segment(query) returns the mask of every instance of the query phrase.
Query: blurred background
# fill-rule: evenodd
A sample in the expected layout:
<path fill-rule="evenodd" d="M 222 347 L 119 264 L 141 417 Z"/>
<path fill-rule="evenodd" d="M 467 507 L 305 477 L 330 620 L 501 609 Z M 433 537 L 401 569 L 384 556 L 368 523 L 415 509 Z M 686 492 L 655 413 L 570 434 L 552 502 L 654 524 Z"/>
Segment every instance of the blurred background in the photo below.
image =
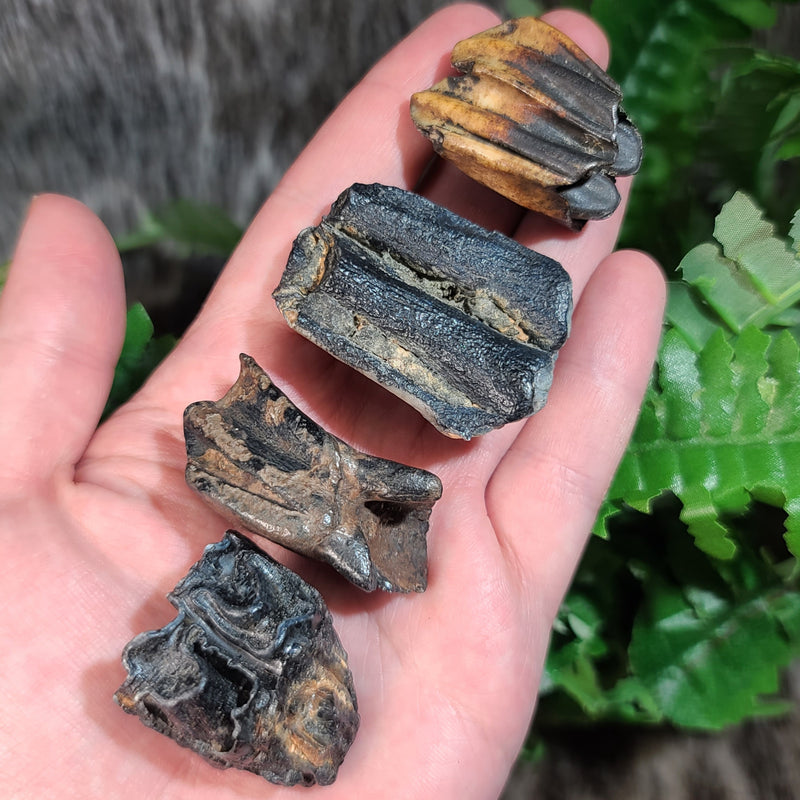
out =
<path fill-rule="evenodd" d="M 10 258 L 19 225 L 32 193 L 58 191 L 85 201 L 109 226 L 122 252 L 130 303 L 141 302 L 153 324 L 143 338 L 169 343 L 192 318 L 244 228 L 325 117 L 377 59 L 445 0 L 238 0 L 108 0 L 3 0 L 0 29 L 0 264 Z M 710 653 L 698 673 L 670 662 L 649 682 L 627 649 L 641 633 L 648 586 L 665 580 L 657 557 L 628 550 L 632 531 L 656 532 L 686 554 L 688 498 L 673 497 L 613 524 L 591 546 L 558 623 L 537 722 L 504 798 L 671 798 L 800 798 L 800 670 L 789 668 L 800 652 L 796 549 L 781 542 L 795 509 L 787 489 L 759 497 L 751 494 L 714 520 L 726 528 L 732 551 L 699 544 L 688 560 L 714 569 L 714 581 L 673 568 L 668 577 L 702 627 Z M 574 6 L 593 14 L 613 41 L 610 72 L 624 87 L 626 109 L 643 131 L 646 153 L 621 242 L 655 252 L 670 277 L 679 277 L 683 257 L 712 238 L 720 208 L 741 190 L 773 224 L 765 236 L 786 239 L 800 201 L 800 6 L 759 0 L 601 0 L 565 3 L 495 0 L 490 3 L 504 17 L 538 14 L 552 6 Z M 756 601 L 781 644 L 736 638 Z M 663 677 L 677 672 L 707 689 L 685 694 L 682 707 L 669 706 Z M 748 701 L 739 707 L 718 699 L 731 680 Z M 784 313 L 774 324 L 797 339 L 798 319 Z M 697 586 L 727 606 L 700 606 Z M 770 374 L 774 395 L 797 398 Z M 722 334 L 735 350 L 738 330 Z M 795 245 L 779 245 L 792 257 L 800 248 Z"/>
<path fill-rule="evenodd" d="M 67 193 L 87 203 L 120 239 L 135 231 L 144 236 L 122 241 L 130 299 L 142 300 L 160 332 L 180 333 L 218 269 L 232 237 L 246 225 L 329 112 L 377 59 L 446 0 L 361 1 L 259 0 L 231 3 L 220 0 L 143 0 L 113 0 L 99 4 L 90 0 L 4 0 L 0 23 L 0 186 L 0 263 L 10 257 L 19 223 L 31 195 L 45 190 Z M 149 214 L 162 212 L 177 200 L 215 207 L 222 214 L 173 211 L 173 227 L 188 226 L 181 241 L 163 239 L 150 247 L 158 233 L 142 231 Z M 210 226 L 209 241 L 193 241 Z"/>

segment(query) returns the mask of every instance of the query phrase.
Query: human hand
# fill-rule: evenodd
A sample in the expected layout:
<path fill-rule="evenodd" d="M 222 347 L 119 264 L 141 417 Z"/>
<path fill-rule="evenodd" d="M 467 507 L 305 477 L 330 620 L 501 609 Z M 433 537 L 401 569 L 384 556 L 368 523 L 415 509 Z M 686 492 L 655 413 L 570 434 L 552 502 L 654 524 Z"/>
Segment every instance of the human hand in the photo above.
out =
<path fill-rule="evenodd" d="M 124 333 L 124 288 L 117 252 L 100 222 L 83 206 L 65 198 L 44 195 L 32 203 L 0 302 L 0 516 L 4 541 L 0 730 L 0 784 L 8 797 L 282 797 L 298 791 L 273 786 L 248 773 L 221 772 L 120 712 L 110 698 L 124 678 L 120 650 L 134 634 L 165 625 L 175 614 L 163 597 L 227 526 L 184 483 L 183 407 L 194 401 L 221 397 L 238 375 L 238 353 L 248 352 L 313 420 L 361 450 L 433 471 L 443 479 L 444 493 L 430 518 L 428 590 L 420 595 L 364 594 L 327 569 L 258 541 L 322 591 L 350 660 L 362 718 L 361 729 L 334 785 L 323 789 L 326 797 L 489 798 L 500 792 L 529 725 L 551 624 L 632 427 L 657 345 L 663 304 L 663 280 L 647 255 L 612 251 L 623 211 L 574 235 L 520 210 L 440 162 L 423 187 L 430 198 L 560 260 L 573 277 L 576 305 L 571 338 L 560 353 L 548 405 L 536 416 L 466 443 L 445 438 L 408 406 L 289 330 L 270 298 L 297 232 L 318 220 L 341 190 L 357 180 L 414 187 L 431 156 L 430 146 L 409 121 L 408 98 L 446 73 L 448 53 L 456 41 L 496 23 L 494 15 L 478 6 L 454 6 L 435 15 L 377 65 L 329 119 L 258 214 L 194 324 L 140 392 L 97 429 Z M 604 40 L 592 22 L 569 11 L 547 16 L 602 64 L 607 58 Z"/>

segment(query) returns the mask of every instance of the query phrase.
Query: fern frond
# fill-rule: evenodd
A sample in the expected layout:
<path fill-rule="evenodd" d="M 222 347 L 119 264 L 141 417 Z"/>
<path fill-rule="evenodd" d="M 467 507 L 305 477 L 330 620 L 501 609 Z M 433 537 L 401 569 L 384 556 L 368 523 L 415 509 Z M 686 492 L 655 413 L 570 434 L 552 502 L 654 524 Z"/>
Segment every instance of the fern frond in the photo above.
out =
<path fill-rule="evenodd" d="M 625 505 L 648 513 L 655 499 L 669 491 L 683 502 L 682 516 L 700 549 L 717 558 L 730 559 L 737 549 L 725 519 L 745 513 L 753 499 L 784 508 L 787 515 L 785 539 L 790 552 L 800 558 L 800 346 L 789 326 L 800 300 L 800 260 L 796 256 L 800 234 L 800 215 L 795 215 L 791 230 L 794 248 L 775 235 L 774 227 L 748 196 L 737 192 L 718 214 L 714 232 L 717 242 L 696 246 L 682 261 L 684 284 L 673 286 L 667 317 L 668 326 L 661 343 L 656 366 L 632 441 L 614 480 L 594 530 L 602 536 L 607 518 Z"/>
<path fill-rule="evenodd" d="M 800 300 L 800 261 L 783 240 L 776 236 L 774 226 L 765 220 L 761 211 L 746 194 L 737 192 L 725 206 L 717 218 L 714 235 L 721 248 L 711 243 L 702 244 L 690 251 L 683 259 L 680 266 L 684 279 L 692 285 L 732 331 L 737 333 L 750 324 L 761 328 L 780 322 L 782 314 Z"/>
<path fill-rule="evenodd" d="M 647 512 L 655 499 L 668 490 L 683 502 L 682 518 L 702 550 L 718 558 L 730 558 L 736 550 L 724 520 L 728 514 L 744 513 L 751 500 L 779 501 L 788 514 L 786 542 L 794 556 L 800 556 L 800 370 L 800 348 L 789 330 L 773 336 L 751 326 L 729 342 L 719 329 L 699 352 L 674 328 L 665 334 L 659 354 L 657 375 L 646 398 L 639 424 L 607 497 L 601 521 L 625 505 Z"/>

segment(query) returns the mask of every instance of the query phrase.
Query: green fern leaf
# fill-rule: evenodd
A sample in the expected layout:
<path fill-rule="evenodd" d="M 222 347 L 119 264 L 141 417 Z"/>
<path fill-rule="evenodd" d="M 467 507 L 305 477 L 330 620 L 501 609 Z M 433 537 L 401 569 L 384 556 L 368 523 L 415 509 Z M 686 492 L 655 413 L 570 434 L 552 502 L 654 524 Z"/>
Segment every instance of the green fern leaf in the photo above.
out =
<path fill-rule="evenodd" d="M 770 27 L 775 24 L 777 16 L 773 4 L 762 0 L 713 0 L 719 11 L 729 14 L 736 18 L 749 27 L 754 29 Z"/>
<path fill-rule="evenodd" d="M 634 435 L 598 518 L 596 532 L 604 535 L 606 519 L 625 506 L 648 513 L 655 498 L 671 491 L 683 503 L 682 517 L 700 549 L 716 558 L 731 559 L 737 550 L 725 519 L 745 513 L 753 499 L 783 508 L 786 513 L 785 539 L 791 553 L 800 557 L 800 346 L 789 326 L 800 299 L 800 261 L 795 254 L 800 236 L 800 215 L 795 215 L 791 228 L 794 250 L 783 241 L 750 198 L 737 192 L 718 214 L 714 232 L 717 242 L 696 246 L 681 262 L 685 284 L 673 285 L 667 316 L 668 326 L 660 347 L 655 375 L 648 390 Z"/>
<path fill-rule="evenodd" d="M 136 303 L 127 311 L 125 339 L 116 367 L 112 384 L 103 414 L 103 419 L 107 418 L 113 411 L 129 399 L 142 384 L 175 344 L 175 338 L 169 335 L 154 337 L 154 325 L 141 303 Z"/>
<path fill-rule="evenodd" d="M 757 591 L 743 597 L 732 596 L 716 589 L 693 586 L 683 588 L 665 581 L 657 575 L 650 575 L 645 591 L 645 602 L 634 625 L 629 651 L 631 668 L 637 679 L 650 693 L 656 706 L 673 723 L 688 728 L 719 729 L 750 716 L 786 712 L 786 704 L 761 698 L 776 695 L 779 688 L 779 673 L 797 652 L 786 630 L 788 623 L 795 623 L 800 613 L 800 599 L 792 587 L 776 586 L 770 591 Z"/>
<path fill-rule="evenodd" d="M 683 502 L 682 518 L 702 550 L 718 558 L 731 558 L 737 549 L 724 521 L 725 516 L 745 512 L 752 499 L 781 504 L 788 514 L 786 540 L 792 554 L 800 555 L 800 347 L 787 329 L 774 336 L 750 326 L 731 341 L 719 329 L 698 353 L 677 329 L 670 330 L 664 336 L 659 354 L 657 376 L 647 395 L 634 437 L 614 480 L 600 518 L 600 522 L 625 505 L 647 512 L 655 499 L 669 490 Z"/>
<path fill-rule="evenodd" d="M 791 222 L 790 232 L 789 233 L 794 245 L 793 249 L 796 257 L 800 257 L 800 209 L 794 215 Z"/>
<path fill-rule="evenodd" d="M 590 12 L 610 36 L 612 55 L 609 71 L 623 87 L 623 106 L 642 132 L 645 143 L 644 160 L 634 185 L 622 233 L 622 245 L 645 249 L 655 255 L 670 274 L 682 256 L 707 235 L 711 206 L 740 186 L 756 194 L 775 217 L 783 219 L 797 207 L 786 188 L 796 186 L 797 167 L 781 161 L 781 183 L 776 183 L 778 151 L 782 147 L 789 154 L 797 132 L 792 126 L 795 116 L 781 111 L 788 98 L 771 102 L 797 86 L 796 73 L 754 57 L 752 74 L 738 74 L 736 67 L 756 52 L 749 45 L 754 30 L 772 24 L 779 3 L 770 0 L 595 0 Z"/>
<path fill-rule="evenodd" d="M 659 126 L 664 118 L 682 114 L 703 104 L 709 96 L 701 90 L 709 83 L 707 68 L 710 50 L 724 41 L 740 39 L 746 36 L 751 28 L 769 24 L 774 13 L 764 0 L 743 0 L 733 3 L 710 0 L 595 0 L 591 12 L 609 34 L 614 46 L 610 72 L 622 84 L 626 107 L 645 134 Z M 685 119 L 685 126 L 695 125 L 695 120 Z"/>
<path fill-rule="evenodd" d="M 750 324 L 761 328 L 780 321 L 782 314 L 800 300 L 800 261 L 783 240 L 775 236 L 774 226 L 764 220 L 762 212 L 747 195 L 737 192 L 723 208 L 717 218 L 714 235 L 722 249 L 711 243 L 700 244 L 685 256 L 680 266 L 684 279 L 689 282 L 732 331 L 737 333 Z"/>
<path fill-rule="evenodd" d="M 665 316 L 667 324 L 672 327 L 678 328 L 695 350 L 699 351 L 708 340 L 719 328 L 719 321 L 713 313 L 708 313 L 698 303 L 692 293 L 691 287 L 687 283 L 680 281 L 669 282 L 668 302 Z"/>
<path fill-rule="evenodd" d="M 796 583 L 765 554 L 758 536 L 765 519 L 738 518 L 737 531 L 741 545 L 731 559 L 719 560 L 697 550 L 697 543 L 677 517 L 682 505 L 673 496 L 660 501 L 650 516 L 629 512 L 618 516 L 611 525 L 608 539 L 593 538 L 557 617 L 547 660 L 537 720 L 544 724 L 576 724 L 598 718 L 642 724 L 667 723 L 696 729 L 717 730 L 747 717 L 784 712 L 787 706 L 775 698 L 781 669 L 800 652 L 800 598 Z M 737 348 L 727 348 L 728 357 L 735 361 Z M 730 412 L 731 428 L 736 428 L 735 412 Z"/>
<path fill-rule="evenodd" d="M 188 199 L 179 199 L 145 215 L 137 228 L 117 238 L 116 243 L 120 253 L 159 244 L 172 246 L 179 254 L 204 253 L 229 256 L 242 236 L 243 230 L 222 210 L 215 206 L 198 203 Z"/>

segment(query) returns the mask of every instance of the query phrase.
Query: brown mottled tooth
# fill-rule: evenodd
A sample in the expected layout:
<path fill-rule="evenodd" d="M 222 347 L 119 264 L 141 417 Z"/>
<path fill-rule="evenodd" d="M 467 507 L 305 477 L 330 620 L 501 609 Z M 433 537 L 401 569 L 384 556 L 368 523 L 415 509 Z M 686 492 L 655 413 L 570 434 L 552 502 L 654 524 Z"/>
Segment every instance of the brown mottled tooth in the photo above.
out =
<path fill-rule="evenodd" d="M 250 356 L 242 355 L 240 377 L 221 400 L 192 403 L 183 414 L 188 461 L 185 480 L 212 506 L 236 524 L 292 550 L 329 564 L 366 592 L 380 588 L 399 592 L 424 591 L 427 584 L 427 555 L 426 536 L 431 509 L 442 492 L 441 482 L 433 473 L 362 453 L 330 434 L 302 413 L 271 380 Z"/>

